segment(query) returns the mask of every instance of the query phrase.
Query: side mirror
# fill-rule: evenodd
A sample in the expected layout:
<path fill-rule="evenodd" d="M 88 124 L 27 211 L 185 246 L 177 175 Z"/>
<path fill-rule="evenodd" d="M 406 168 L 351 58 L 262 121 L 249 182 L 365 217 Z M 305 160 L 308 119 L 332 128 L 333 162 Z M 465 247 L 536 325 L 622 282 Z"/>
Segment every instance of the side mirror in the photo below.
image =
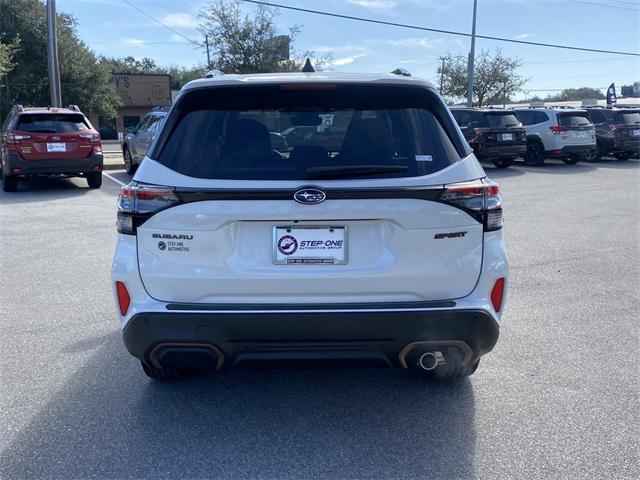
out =
<path fill-rule="evenodd" d="M 136 132 L 135 127 L 127 127 L 125 131 L 126 131 L 126 134 L 131 134 Z"/>

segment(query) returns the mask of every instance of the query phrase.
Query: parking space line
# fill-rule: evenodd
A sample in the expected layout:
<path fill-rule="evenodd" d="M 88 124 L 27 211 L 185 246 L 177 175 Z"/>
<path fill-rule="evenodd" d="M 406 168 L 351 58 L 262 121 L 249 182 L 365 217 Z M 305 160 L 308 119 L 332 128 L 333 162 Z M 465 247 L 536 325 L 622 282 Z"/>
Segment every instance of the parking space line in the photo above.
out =
<path fill-rule="evenodd" d="M 117 179 L 111 175 L 103 171 L 103 175 L 107 177 L 121 186 L 124 186 L 125 184 L 125 183 Z"/>

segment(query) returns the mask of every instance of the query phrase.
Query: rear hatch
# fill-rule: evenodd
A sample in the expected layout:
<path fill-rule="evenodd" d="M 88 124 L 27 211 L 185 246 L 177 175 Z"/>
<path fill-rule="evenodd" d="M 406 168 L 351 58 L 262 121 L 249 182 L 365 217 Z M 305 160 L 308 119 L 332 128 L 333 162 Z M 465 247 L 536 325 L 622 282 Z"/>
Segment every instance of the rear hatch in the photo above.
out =
<path fill-rule="evenodd" d="M 594 144 L 596 140 L 595 135 L 595 129 L 588 116 L 587 112 L 576 112 L 568 111 L 557 113 L 558 125 L 550 127 L 555 134 L 559 135 L 564 142 L 569 145 L 589 145 Z"/>
<path fill-rule="evenodd" d="M 20 139 L 18 146 L 18 151 L 25 160 L 75 159 L 88 158 L 93 152 L 93 137 L 97 137 L 82 114 L 56 113 L 24 113 L 19 116 L 15 131 L 16 137 Z"/>
<path fill-rule="evenodd" d="M 626 109 L 617 112 L 614 118 L 615 118 L 614 130 L 619 142 L 635 141 L 640 142 L 640 110 L 630 109 Z"/>
<path fill-rule="evenodd" d="M 149 211 L 157 200 L 168 204 L 137 228 L 138 256 L 141 279 L 151 297 L 168 302 L 220 304 L 303 303 L 325 304 L 433 301 L 465 296 L 474 289 L 482 264 L 483 224 L 461 209 L 439 201 L 445 179 L 470 180 L 484 176 L 474 157 L 460 160 L 470 153 L 441 100 L 426 88 L 360 84 L 279 85 L 210 88 L 185 92 L 170 114 L 158 141 L 134 179 L 141 185 L 163 181 L 173 186 L 165 192 L 143 194 Z M 272 145 L 272 134 L 293 127 L 312 127 L 303 144 Z M 331 137 L 322 133 L 331 128 Z"/>
<path fill-rule="evenodd" d="M 526 135 L 521 123 L 511 111 L 497 111 L 483 112 L 482 119 L 482 126 L 479 130 L 484 141 L 485 146 L 495 147 L 521 145 L 526 143 Z"/>

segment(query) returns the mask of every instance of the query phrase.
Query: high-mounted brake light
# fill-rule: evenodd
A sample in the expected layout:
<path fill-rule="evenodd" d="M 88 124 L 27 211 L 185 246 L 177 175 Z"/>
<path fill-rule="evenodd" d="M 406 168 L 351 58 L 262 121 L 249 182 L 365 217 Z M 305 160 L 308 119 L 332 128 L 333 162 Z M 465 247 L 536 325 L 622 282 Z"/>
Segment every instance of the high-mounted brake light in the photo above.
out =
<path fill-rule="evenodd" d="M 476 180 L 455 184 L 446 185 L 444 190 L 438 198 L 438 201 L 454 206 L 463 210 L 484 225 L 484 231 L 490 231 L 499 230 L 503 225 L 501 198 L 498 185 L 487 179 L 482 180 Z"/>
<path fill-rule="evenodd" d="M 180 203 L 180 199 L 172 188 L 164 186 L 142 185 L 138 185 L 133 182 L 128 185 L 123 186 L 120 190 L 117 203 L 118 207 L 117 226 L 118 233 L 130 234 L 135 235 L 137 226 L 140 225 L 154 214 L 162 210 Z"/>
<path fill-rule="evenodd" d="M 561 125 L 551 125 L 549 128 L 550 131 L 554 134 L 558 134 L 566 131 L 566 127 L 565 127 Z"/>

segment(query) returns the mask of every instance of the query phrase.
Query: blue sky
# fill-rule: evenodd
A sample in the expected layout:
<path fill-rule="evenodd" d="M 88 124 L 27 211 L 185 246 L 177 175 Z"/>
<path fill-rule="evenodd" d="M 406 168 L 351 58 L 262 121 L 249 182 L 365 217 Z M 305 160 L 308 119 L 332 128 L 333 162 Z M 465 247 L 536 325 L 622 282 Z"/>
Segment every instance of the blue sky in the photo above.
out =
<path fill-rule="evenodd" d="M 640 0 L 478 0 L 477 34 L 611 50 L 640 51 Z M 387 72 L 397 67 L 406 68 L 415 75 L 435 81 L 438 58 L 447 52 L 467 54 L 470 44 L 468 38 L 318 16 L 281 9 L 277 22 L 283 34 L 294 23 L 303 27 L 296 45 L 297 51 L 312 50 L 320 54 L 333 52 L 334 70 L 348 72 Z M 161 65 L 175 64 L 189 66 L 205 62 L 205 54 L 183 39 L 144 16 L 120 0 L 57 0 L 58 10 L 76 15 L 80 37 L 97 53 L 112 56 L 152 57 Z M 519 73 L 530 79 L 523 89 L 539 96 L 550 92 L 541 90 L 581 87 L 607 87 L 612 81 L 618 86 L 640 80 L 640 57 L 562 50 L 477 39 L 476 49 L 500 47 L 505 55 L 519 57 L 524 61 Z M 274 0 L 275 3 L 455 31 L 470 31 L 473 0 Z M 201 41 L 197 28 L 199 10 L 208 3 L 202 0 L 130 0 L 138 7 L 190 38 Z M 247 3 L 243 8 L 250 13 L 255 7 Z"/>

